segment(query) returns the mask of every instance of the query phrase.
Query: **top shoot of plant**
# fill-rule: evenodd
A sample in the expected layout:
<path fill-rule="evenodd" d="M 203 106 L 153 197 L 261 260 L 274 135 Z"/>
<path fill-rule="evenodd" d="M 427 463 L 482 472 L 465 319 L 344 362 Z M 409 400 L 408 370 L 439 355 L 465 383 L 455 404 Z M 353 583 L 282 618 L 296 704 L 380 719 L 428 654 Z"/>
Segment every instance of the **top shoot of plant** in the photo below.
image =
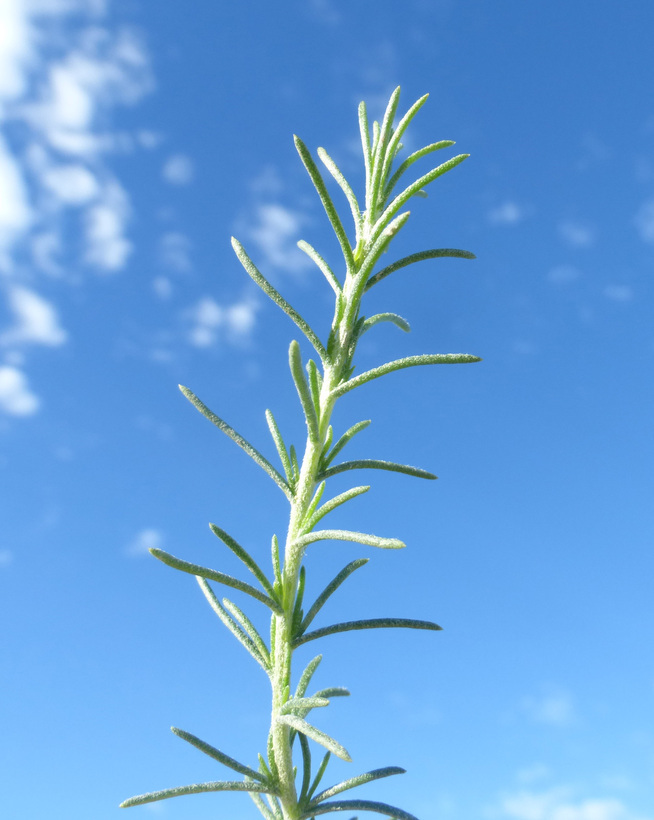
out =
<path fill-rule="evenodd" d="M 334 315 L 325 341 L 259 272 L 239 241 L 231 239 L 236 255 L 250 277 L 291 319 L 313 348 L 313 357 L 305 360 L 298 340 L 290 341 L 289 366 L 308 432 L 303 452 L 287 445 L 270 409 L 265 414 L 279 459 L 281 471 L 186 387 L 179 389 L 200 412 L 245 451 L 266 472 L 288 499 L 291 511 L 284 546 L 272 535 L 272 572 L 267 574 L 256 559 L 220 526 L 210 524 L 212 531 L 242 562 L 257 582 L 251 584 L 218 571 L 182 560 L 156 548 L 149 551 L 163 563 L 194 576 L 212 609 L 268 676 L 272 692 L 271 721 L 265 753 L 258 755 L 258 765 L 245 765 L 192 734 L 174 727 L 173 733 L 242 777 L 235 780 L 205 782 L 153 792 L 125 800 L 121 807 L 135 806 L 182 795 L 219 791 L 246 791 L 266 820 L 307 820 L 326 813 L 369 811 L 400 820 L 416 820 L 410 813 L 387 804 L 365 799 L 341 799 L 342 793 L 368 782 L 405 771 L 394 766 L 373 770 L 324 788 L 322 783 L 331 754 L 349 762 L 350 757 L 343 745 L 314 726 L 312 711 L 329 706 L 330 699 L 350 695 L 346 688 L 334 687 L 312 691 L 309 684 L 322 658 L 318 654 L 299 675 L 293 666 L 294 652 L 301 645 L 338 632 L 376 628 L 441 629 L 434 622 L 393 617 L 350 621 L 311 630 L 312 623 L 333 592 L 369 559 L 362 557 L 347 564 L 306 609 L 303 598 L 305 585 L 304 553 L 313 542 L 333 540 L 348 541 L 389 550 L 406 546 L 399 539 L 340 529 L 317 528 L 327 515 L 371 488 L 358 485 L 323 502 L 328 479 L 340 473 L 359 469 L 392 471 L 429 480 L 437 477 L 424 469 L 376 459 L 338 460 L 349 441 L 371 423 L 362 420 L 341 434 L 330 426 L 335 404 L 342 396 L 372 380 L 401 369 L 421 365 L 479 362 L 476 356 L 464 354 L 424 354 L 398 359 L 355 375 L 355 356 L 360 337 L 380 322 L 389 322 L 408 332 L 409 322 L 391 311 L 367 317 L 361 312 L 365 293 L 389 275 L 415 262 L 440 257 L 474 258 L 473 253 L 452 249 L 430 249 L 412 254 L 380 268 L 378 262 L 411 214 L 405 208 L 413 197 L 426 196 L 424 188 L 468 157 L 462 153 L 437 166 L 395 194 L 396 187 L 417 160 L 454 144 L 449 139 L 433 143 L 396 162 L 404 132 L 429 95 L 419 98 L 394 126 L 400 93 L 398 87 L 391 96 L 382 121 L 373 123 L 371 135 L 365 103 L 359 105 L 359 120 L 365 170 L 365 203 L 362 207 L 342 172 L 323 148 L 316 150 L 321 161 L 346 196 L 354 222 L 353 242 L 349 237 L 311 153 L 300 139 L 295 137 L 296 148 L 323 205 L 344 257 L 334 268 L 307 241 L 298 243 L 325 277 L 335 296 Z M 270 635 L 266 641 L 243 610 L 227 598 L 219 599 L 210 582 L 239 590 L 270 609 Z M 316 767 L 311 760 L 317 744 L 325 754 Z"/>

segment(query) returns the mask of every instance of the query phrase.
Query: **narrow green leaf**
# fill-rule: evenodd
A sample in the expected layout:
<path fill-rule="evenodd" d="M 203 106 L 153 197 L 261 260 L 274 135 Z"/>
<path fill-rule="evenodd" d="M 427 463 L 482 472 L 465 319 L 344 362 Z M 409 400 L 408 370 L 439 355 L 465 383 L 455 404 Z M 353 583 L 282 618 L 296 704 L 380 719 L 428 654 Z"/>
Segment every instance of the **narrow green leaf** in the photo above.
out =
<path fill-rule="evenodd" d="M 348 270 L 354 270 L 354 261 L 351 247 L 339 216 L 319 171 L 308 149 L 299 137 L 294 137 L 296 148 L 307 171 L 317 191 L 327 215 L 341 247 Z"/>
<path fill-rule="evenodd" d="M 372 183 L 372 191 L 373 203 L 377 204 L 379 202 L 378 195 L 382 193 L 382 188 L 383 182 L 382 173 L 385 162 L 388 145 L 392 135 L 392 126 L 399 101 L 400 91 L 400 87 L 396 87 L 389 100 L 382 122 L 379 136 L 373 158 Z"/>
<path fill-rule="evenodd" d="M 194 393 L 184 386 L 178 385 L 184 395 L 201 413 L 245 451 L 277 484 L 290 501 L 292 497 L 290 488 L 282 476 L 262 454 L 228 424 L 209 409 Z"/>
<path fill-rule="evenodd" d="M 396 549 L 406 547 L 405 543 L 396 538 L 385 538 L 369 534 L 346 530 L 319 530 L 304 535 L 298 538 L 295 543 L 297 547 L 304 548 L 310 544 L 318 541 L 329 540 L 349 541 L 375 547 L 386 549 Z"/>
<path fill-rule="evenodd" d="M 334 161 L 324 149 L 319 146 L 317 152 L 321 160 L 341 189 L 346 197 L 351 210 L 356 232 L 356 242 L 358 243 L 360 234 L 361 216 L 361 211 L 355 195 L 350 185 Z"/>
<path fill-rule="evenodd" d="M 195 576 L 207 600 L 214 611 L 223 623 L 264 670 L 269 676 L 270 672 L 269 657 L 266 650 L 263 655 L 257 646 L 253 641 L 226 610 L 221 604 L 217 597 L 205 579 Z"/>
<path fill-rule="evenodd" d="M 172 726 L 171 731 L 178 737 L 189 743 L 204 753 L 230 768 L 257 781 L 259 781 L 267 785 L 265 776 L 245 765 L 240 763 L 234 759 L 192 734 Z"/>
<path fill-rule="evenodd" d="M 347 697 L 351 695 L 350 691 L 344 687 L 330 687 L 319 691 L 315 693 L 313 697 L 318 697 L 325 698 L 329 699 L 335 697 Z"/>
<path fill-rule="evenodd" d="M 359 786 L 372 781 L 394 775 L 406 773 L 405 769 L 398 767 L 391 766 L 374 770 L 368 772 L 343 781 L 319 793 L 312 801 L 311 806 L 316 806 L 321 802 L 342 792 Z"/>
<path fill-rule="evenodd" d="M 272 539 L 271 548 L 273 568 L 276 582 L 281 585 L 281 576 L 280 555 L 279 544 L 277 536 L 273 534 Z"/>
<path fill-rule="evenodd" d="M 342 292 L 342 288 L 338 279 L 322 256 L 306 241 L 300 240 L 296 245 L 311 258 L 321 271 L 334 291 L 337 296 Z"/>
<path fill-rule="evenodd" d="M 366 319 L 362 324 L 361 330 L 358 335 L 361 336 L 371 328 L 377 324 L 384 322 L 390 322 L 405 332 L 410 332 L 410 326 L 407 320 L 395 313 L 381 313 Z"/>
<path fill-rule="evenodd" d="M 371 181 L 372 160 L 371 153 L 370 136 L 366 104 L 363 100 L 359 105 L 358 110 L 359 126 L 365 167 L 366 187 L 366 209 L 370 208 L 369 192 Z"/>
<path fill-rule="evenodd" d="M 310 391 L 317 419 L 320 417 L 320 397 L 322 385 L 322 377 L 316 364 L 312 359 L 309 359 L 306 366 Z"/>
<path fill-rule="evenodd" d="M 356 302 L 357 306 L 360 298 L 365 289 L 368 278 L 379 258 L 410 217 L 410 212 L 406 211 L 396 217 L 386 224 L 383 220 L 383 215 L 378 222 L 379 228 L 375 227 L 372 239 L 372 244 L 362 263 L 357 276 L 357 284 L 354 293 L 355 298 L 352 303 Z"/>
<path fill-rule="evenodd" d="M 379 618 L 344 622 L 319 629 L 303 635 L 296 639 L 293 643 L 294 648 L 313 640 L 329 635 L 349 631 L 380 628 L 405 628 L 437 631 L 443 629 L 433 622 L 410 619 L 386 618 Z"/>
<path fill-rule="evenodd" d="M 308 429 L 310 440 L 315 443 L 319 438 L 319 422 L 317 416 L 310 389 L 305 377 L 301 359 L 301 354 L 299 344 L 295 339 L 290 343 L 289 352 L 289 364 L 291 372 L 303 409 Z"/>
<path fill-rule="evenodd" d="M 282 611 L 277 602 L 257 589 L 244 582 L 218 571 L 184 561 L 158 548 L 150 548 L 150 553 L 165 564 L 171 567 L 192 575 L 208 579 L 242 591 L 265 604 L 273 611 L 281 615 Z"/>
<path fill-rule="evenodd" d="M 433 249 L 409 255 L 386 267 L 371 277 L 366 284 L 365 291 L 367 291 L 376 284 L 387 276 L 396 271 L 413 263 L 429 259 L 438 258 L 453 258 L 476 259 L 475 254 L 464 250 L 452 249 Z"/>
<path fill-rule="evenodd" d="M 367 563 L 369 559 L 365 558 L 361 558 L 353 561 L 341 570 L 333 580 L 327 585 L 323 591 L 317 598 L 307 613 L 300 627 L 302 633 L 304 633 L 310 624 L 329 598 L 352 573 Z"/>
<path fill-rule="evenodd" d="M 271 809 L 269 809 L 266 805 L 259 794 L 254 792 L 250 792 L 249 795 L 265 819 L 266 820 L 281 820 Z"/>
<path fill-rule="evenodd" d="M 359 432 L 365 429 L 371 424 L 371 420 L 363 420 L 350 427 L 339 439 L 334 446 L 331 452 L 327 455 L 323 461 L 323 467 L 326 468 L 341 451 L 352 438 Z"/>
<path fill-rule="evenodd" d="M 374 379 L 395 371 L 416 366 L 443 364 L 474 363 L 482 360 L 478 357 L 467 354 L 421 354 L 407 357 L 390 362 L 361 374 L 339 385 L 332 391 L 331 395 L 337 398 L 357 387 Z"/>
<path fill-rule="evenodd" d="M 324 756 L 313 782 L 308 792 L 307 798 L 311 799 L 316 789 L 320 783 L 327 767 L 331 755 L 329 751 Z"/>
<path fill-rule="evenodd" d="M 386 182 L 392 163 L 401 147 L 400 141 L 408 126 L 424 103 L 428 100 L 429 94 L 425 94 L 415 102 L 401 119 L 397 126 L 389 143 L 382 172 L 381 183 L 384 187 Z"/>
<path fill-rule="evenodd" d="M 302 606 L 305 586 L 306 574 L 306 570 L 303 565 L 300 569 L 297 593 L 293 611 L 292 622 L 292 629 L 293 635 L 297 630 L 302 620 L 303 614 Z"/>
<path fill-rule="evenodd" d="M 429 172 L 410 185 L 400 194 L 395 197 L 387 207 L 377 222 L 371 235 L 376 236 L 385 224 L 402 208 L 411 197 L 436 179 L 455 167 L 469 157 L 469 154 L 461 154 L 447 161 Z"/>
<path fill-rule="evenodd" d="M 336 474 L 354 469 L 377 469 L 403 473 L 411 476 L 434 480 L 437 476 L 425 470 L 410 466 L 382 460 L 364 459 L 344 462 L 324 470 L 317 476 L 317 480 L 324 480 Z"/>
<path fill-rule="evenodd" d="M 279 715 L 278 721 L 287 725 L 323 746 L 325 748 L 343 760 L 350 762 L 351 758 L 346 749 L 334 739 L 328 735 L 302 719 L 292 715 Z"/>
<path fill-rule="evenodd" d="M 312 529 L 322 518 L 342 504 L 368 491 L 371 486 L 358 486 L 351 489 L 340 494 L 324 504 L 312 515 L 309 525 L 309 529 Z"/>
<path fill-rule="evenodd" d="M 329 705 L 329 701 L 327 698 L 314 696 L 313 697 L 293 698 L 289 699 L 282 707 L 281 714 L 295 714 L 297 710 L 310 710 L 314 708 L 325 707 Z"/>
<path fill-rule="evenodd" d="M 456 142 L 449 140 L 443 140 L 424 147 L 413 153 L 400 165 L 395 173 L 387 183 L 385 189 L 385 198 L 388 197 L 399 180 L 404 173 L 413 163 L 432 152 L 453 146 Z"/>
<path fill-rule="evenodd" d="M 154 802 L 178 796 L 210 792 L 227 791 L 259 792 L 264 793 L 269 791 L 269 787 L 249 781 L 214 781 L 162 790 L 133 797 L 120 804 L 120 809 Z"/>
<path fill-rule="evenodd" d="M 305 521 L 311 522 L 315 512 L 317 506 L 321 499 L 324 492 L 326 486 L 326 482 L 320 482 L 314 493 L 314 495 L 305 515 Z M 310 529 L 309 525 L 307 525 L 307 529 Z"/>
<path fill-rule="evenodd" d="M 260 288 L 286 313 L 312 344 L 323 362 L 328 358 L 325 349 L 316 334 L 303 318 L 281 295 L 265 278 L 256 267 L 239 241 L 232 237 L 232 245 L 236 254 L 245 270 Z"/>
<path fill-rule="evenodd" d="M 257 630 L 245 613 L 237 605 L 223 597 L 223 606 L 236 621 L 254 644 L 264 662 L 266 668 L 270 669 L 270 656 L 268 648 Z"/>
<path fill-rule="evenodd" d="M 297 687 L 295 697 L 298 698 L 304 697 L 307 689 L 312 677 L 316 670 L 322 659 L 322 655 L 316 655 L 307 665 L 301 676 L 300 680 Z"/>
<path fill-rule="evenodd" d="M 273 599 L 276 597 L 273 591 L 273 587 L 265 574 L 258 565 L 252 556 L 225 531 L 211 522 L 209 526 L 211 530 L 247 567 L 259 581 L 263 587 Z"/>
<path fill-rule="evenodd" d="M 301 806 L 306 801 L 311 781 L 311 755 L 309 743 L 305 735 L 301 733 L 299 735 L 303 760 L 303 778 L 298 802 Z"/>
<path fill-rule="evenodd" d="M 313 807 L 301 815 L 301 820 L 305 820 L 313 816 L 338 811 L 355 810 L 370 811 L 379 813 L 395 820 L 418 820 L 415 816 L 400 809 L 384 803 L 374 801 L 362 800 L 346 800 L 342 801 L 331 801 L 322 803 L 317 807 Z"/>
<path fill-rule="evenodd" d="M 294 481 L 296 484 L 299 479 L 300 471 L 296 450 L 293 444 L 289 449 L 290 458 L 294 473 Z"/>
<path fill-rule="evenodd" d="M 274 442 L 285 473 L 287 485 L 292 489 L 293 487 L 293 473 L 291 464 L 287 449 L 276 421 L 271 411 L 267 409 L 265 414 L 269 429 Z"/>

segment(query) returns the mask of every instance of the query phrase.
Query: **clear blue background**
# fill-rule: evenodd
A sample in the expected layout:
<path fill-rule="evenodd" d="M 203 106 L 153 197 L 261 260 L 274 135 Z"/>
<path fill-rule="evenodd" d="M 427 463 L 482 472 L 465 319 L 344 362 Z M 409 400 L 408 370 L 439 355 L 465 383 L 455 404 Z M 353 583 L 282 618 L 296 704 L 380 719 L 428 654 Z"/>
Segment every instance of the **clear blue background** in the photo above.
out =
<path fill-rule="evenodd" d="M 6 0 L 0 7 L 0 183 L 5 204 L 0 208 L 0 436 L 2 477 L 0 715 L 0 814 L 8 820 L 104 820 L 126 816 L 117 803 L 144 791 L 231 775 L 168 732 L 176 724 L 253 765 L 266 740 L 269 692 L 264 675 L 211 613 L 193 579 L 170 570 L 146 555 L 149 545 L 233 573 L 239 567 L 206 527 L 214 520 L 266 562 L 271 534 L 284 534 L 288 506 L 278 490 L 242 452 L 198 415 L 175 388 L 181 381 L 272 458 L 263 410 L 271 407 L 288 437 L 300 444 L 304 430 L 286 362 L 294 327 L 250 282 L 231 251 L 229 236 L 237 234 L 264 273 L 325 336 L 331 316 L 330 288 L 293 245 L 304 237 L 338 264 L 338 247 L 290 139 L 295 131 L 313 151 L 322 144 L 361 191 L 356 105 L 363 98 L 376 118 L 393 87 L 402 86 L 402 110 L 427 91 L 431 95 L 410 132 L 408 150 L 444 138 L 472 157 L 433 186 L 428 200 L 418 200 L 391 257 L 430 247 L 470 248 L 479 259 L 429 261 L 397 273 L 373 291 L 366 311 L 395 310 L 413 323 L 410 336 L 381 325 L 360 346 L 359 370 L 414 352 L 470 352 L 484 357 L 480 365 L 405 370 L 344 397 L 334 418 L 339 430 L 364 417 L 374 422 L 351 447 L 350 456 L 406 461 L 437 472 L 438 483 L 389 474 L 357 475 L 373 490 L 332 517 L 332 525 L 403 538 L 409 548 L 390 553 L 350 544 L 317 543 L 306 559 L 313 594 L 348 561 L 364 555 L 372 560 L 335 595 L 319 622 L 391 615 L 435 619 L 443 633 L 356 632 L 307 645 L 301 658 L 324 652 L 317 685 L 347 685 L 353 693 L 315 718 L 351 751 L 354 764 L 335 763 L 326 783 L 385 765 L 403 765 L 409 773 L 361 789 L 358 796 L 395 803 L 425 820 L 652 820 L 654 814 L 654 716 L 652 463 L 654 198 L 653 7 L 649 2 L 422 0 L 368 3 L 331 0 L 168 3 Z M 254 818 L 256 808 L 243 795 L 201 795 L 129 810 L 129 817 Z"/>

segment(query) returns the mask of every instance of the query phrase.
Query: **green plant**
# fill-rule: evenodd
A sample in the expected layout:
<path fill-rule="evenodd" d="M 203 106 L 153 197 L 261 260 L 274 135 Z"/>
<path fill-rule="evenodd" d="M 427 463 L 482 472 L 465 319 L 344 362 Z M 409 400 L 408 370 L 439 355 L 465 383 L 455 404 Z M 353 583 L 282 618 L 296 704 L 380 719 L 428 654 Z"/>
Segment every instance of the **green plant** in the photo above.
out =
<path fill-rule="evenodd" d="M 330 799 L 362 783 L 404 772 L 399 767 L 378 768 L 318 792 L 330 755 L 350 761 L 346 748 L 307 721 L 310 712 L 349 692 L 337 687 L 306 694 L 321 657 L 313 658 L 292 688 L 293 653 L 301 644 L 343 631 L 390 627 L 437 630 L 441 627 L 429 621 L 392 618 L 351 621 L 309 631 L 314 618 L 337 588 L 369 559 L 353 560 L 335 577 L 307 610 L 302 609 L 305 584 L 304 554 L 309 545 L 322 540 L 349 541 L 390 550 L 406 546 L 398 539 L 336 529 L 315 529 L 319 522 L 342 504 L 368 491 L 370 486 L 356 486 L 321 504 L 327 480 L 337 474 L 361 468 L 388 470 L 427 479 L 437 478 L 430 471 L 371 458 L 333 463 L 350 440 L 371 423 L 366 420 L 355 424 L 336 440 L 330 422 L 336 400 L 357 387 L 396 370 L 421 365 L 479 362 L 476 356 L 457 354 L 430 354 L 405 357 L 354 376 L 354 355 L 361 336 L 379 322 L 390 322 L 408 332 L 408 321 L 393 313 L 382 313 L 367 318 L 361 314 L 361 300 L 368 290 L 392 273 L 417 261 L 442 257 L 475 258 L 470 252 L 450 249 L 432 249 L 413 254 L 375 271 L 382 254 L 410 216 L 403 208 L 412 197 L 425 195 L 424 187 L 468 157 L 460 154 L 436 167 L 393 197 L 393 189 L 411 165 L 430 153 L 454 145 L 451 141 L 439 141 L 413 153 L 393 169 L 404 132 L 429 95 L 421 97 L 393 127 L 399 99 L 399 87 L 391 97 L 381 124 L 374 121 L 371 140 L 365 103 L 360 103 L 359 118 L 366 177 L 365 206 L 362 210 L 349 184 L 327 153 L 319 147 L 318 155 L 345 195 L 354 219 L 355 238 L 352 246 L 316 164 L 303 142 L 295 137 L 296 147 L 320 198 L 342 250 L 345 266 L 345 281 L 341 282 L 322 256 L 306 242 L 297 243 L 324 275 L 335 294 L 335 311 L 326 344 L 260 273 L 240 243 L 232 239 L 235 252 L 248 274 L 293 321 L 315 350 L 316 358 L 303 361 L 299 342 L 290 342 L 289 365 L 306 422 L 307 437 L 301 462 L 293 446 L 287 447 L 271 411 L 265 415 L 283 470 L 283 476 L 264 456 L 185 387 L 179 388 L 196 408 L 249 455 L 279 487 L 290 503 L 290 518 L 283 556 L 276 536 L 272 537 L 272 578 L 267 576 L 253 557 L 222 529 L 211 523 L 211 530 L 248 568 L 260 586 L 254 586 L 223 573 L 179 559 L 157 548 L 150 552 L 167 565 L 195 576 L 212 609 L 268 675 L 272 689 L 272 714 L 266 755 L 259 755 L 258 770 L 240 763 L 190 733 L 174 728 L 174 734 L 243 776 L 243 780 L 210 782 L 149 793 L 124 801 L 124 808 L 180 795 L 214 791 L 247 791 L 266 820 L 302 820 L 333 811 L 371 811 L 402 820 L 416 820 L 406 811 L 375 801 Z M 237 589 L 271 609 L 270 640 L 267 644 L 246 614 L 231 601 L 218 599 L 209 581 Z M 312 771 L 311 741 L 327 750 L 316 772 Z M 299 776 L 293 760 L 293 746 L 297 739 L 303 764 Z"/>

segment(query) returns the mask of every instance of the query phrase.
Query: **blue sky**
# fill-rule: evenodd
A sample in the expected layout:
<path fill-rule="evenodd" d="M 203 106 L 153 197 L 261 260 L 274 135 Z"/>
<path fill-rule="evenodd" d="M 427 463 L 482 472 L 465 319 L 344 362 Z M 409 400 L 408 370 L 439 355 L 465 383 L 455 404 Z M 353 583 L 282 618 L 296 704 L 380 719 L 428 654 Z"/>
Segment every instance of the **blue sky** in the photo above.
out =
<path fill-rule="evenodd" d="M 338 249 L 291 140 L 297 132 L 313 152 L 322 144 L 361 190 L 356 105 L 365 98 L 374 117 L 398 83 L 404 109 L 425 92 L 432 95 L 413 125 L 407 148 L 451 138 L 471 158 L 434 184 L 428 200 L 417 200 L 394 255 L 438 246 L 469 248 L 479 259 L 424 262 L 390 277 L 371 294 L 369 311 L 393 310 L 412 321 L 411 335 L 382 326 L 360 346 L 360 370 L 415 352 L 470 352 L 485 360 L 471 367 L 415 368 L 368 385 L 341 401 L 336 425 L 373 418 L 350 455 L 415 463 L 440 475 L 438 483 L 373 473 L 370 491 L 333 524 L 403 538 L 409 548 L 387 553 L 352 544 L 319 544 L 308 555 L 309 588 L 315 592 L 350 559 L 372 559 L 336 596 L 324 621 L 391 615 L 435 619 L 443 633 L 371 632 L 325 638 L 319 684 L 349 686 L 352 698 L 332 705 L 319 724 L 348 747 L 355 763 L 333 765 L 332 780 L 392 764 L 409 772 L 361 790 L 361 796 L 394 803 L 427 820 L 654 820 L 654 714 L 652 469 L 654 198 L 653 7 L 648 3 L 449 0 L 156 3 L 128 0 L 0 0 L 0 463 L 2 482 L 0 691 L 2 816 L 8 820 L 107 820 L 127 815 L 116 806 L 131 794 L 227 776 L 168 731 L 178 725 L 251 764 L 266 741 L 269 692 L 264 676 L 211 613 L 194 582 L 147 556 L 151 545 L 236 574 L 234 558 L 219 549 L 206 524 L 214 520 L 265 561 L 272 532 L 284 533 L 287 503 L 262 473 L 185 401 L 175 386 L 183 382 L 272 458 L 263 412 L 270 407 L 292 440 L 303 441 L 302 419 L 286 363 L 295 328 L 249 281 L 233 254 L 228 237 L 235 233 L 267 276 L 324 334 L 331 318 L 330 291 L 294 244 L 304 237 L 336 262 Z M 243 795 L 201 795 L 128 810 L 133 817 L 250 819 L 257 811 Z"/>

